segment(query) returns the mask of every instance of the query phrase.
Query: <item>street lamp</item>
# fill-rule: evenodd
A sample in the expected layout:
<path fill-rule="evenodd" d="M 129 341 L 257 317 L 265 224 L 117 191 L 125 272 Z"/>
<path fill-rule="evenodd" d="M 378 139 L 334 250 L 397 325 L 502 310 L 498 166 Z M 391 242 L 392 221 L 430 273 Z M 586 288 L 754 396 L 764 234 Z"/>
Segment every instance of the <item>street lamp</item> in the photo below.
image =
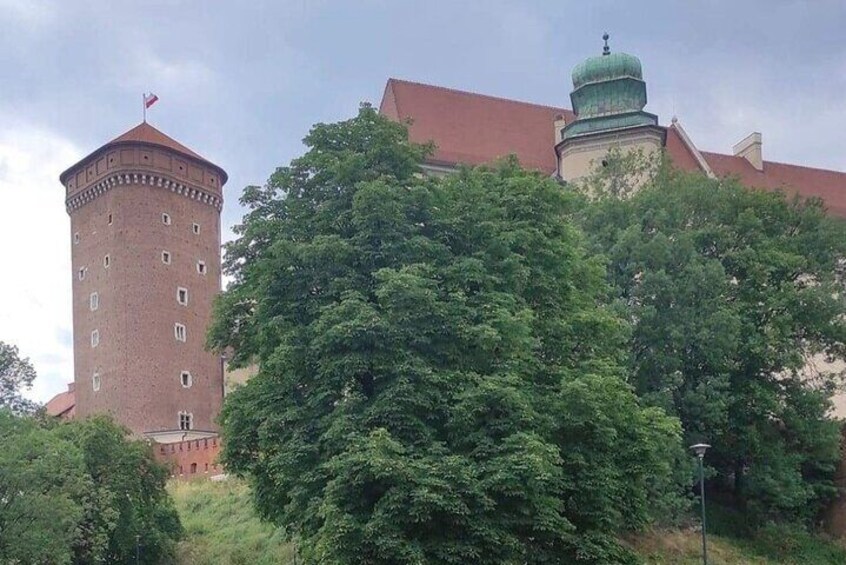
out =
<path fill-rule="evenodd" d="M 704 471 L 704 456 L 706 452 L 711 446 L 704 443 L 693 444 L 690 448 L 698 458 L 699 464 L 700 494 L 702 521 L 702 546 L 703 564 L 707 565 L 706 525 L 705 504 Z"/>

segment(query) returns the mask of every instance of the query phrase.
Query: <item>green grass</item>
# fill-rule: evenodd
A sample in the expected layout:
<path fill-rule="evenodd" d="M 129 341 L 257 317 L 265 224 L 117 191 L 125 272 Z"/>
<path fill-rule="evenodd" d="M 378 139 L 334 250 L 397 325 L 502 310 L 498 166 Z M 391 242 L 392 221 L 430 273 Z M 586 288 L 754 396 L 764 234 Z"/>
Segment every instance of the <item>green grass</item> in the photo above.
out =
<path fill-rule="evenodd" d="M 178 563 L 186 565 L 284 565 L 296 563 L 294 546 L 286 542 L 282 530 L 259 521 L 252 507 L 249 488 L 244 482 L 231 479 L 223 482 L 198 481 L 188 482 L 173 481 L 168 486 L 186 531 L 186 537 L 178 546 Z M 745 530 L 743 518 L 736 511 L 715 505 L 707 512 L 710 526 L 708 540 L 710 565 L 821 565 L 846 563 L 846 545 L 796 529 L 777 527 L 765 528 L 752 537 Z M 699 531 L 691 529 L 668 531 L 657 530 L 627 538 L 624 543 L 639 554 L 648 565 L 698 565 L 701 561 L 701 539 Z"/>
<path fill-rule="evenodd" d="M 178 563 L 186 565 L 283 565 L 296 563 L 294 546 L 285 542 L 282 530 L 260 521 L 253 510 L 248 486 L 241 481 L 231 479 L 223 482 L 199 481 L 184 482 L 172 481 L 167 487 L 174 500 L 186 533 L 186 538 L 180 542 L 178 549 Z"/>

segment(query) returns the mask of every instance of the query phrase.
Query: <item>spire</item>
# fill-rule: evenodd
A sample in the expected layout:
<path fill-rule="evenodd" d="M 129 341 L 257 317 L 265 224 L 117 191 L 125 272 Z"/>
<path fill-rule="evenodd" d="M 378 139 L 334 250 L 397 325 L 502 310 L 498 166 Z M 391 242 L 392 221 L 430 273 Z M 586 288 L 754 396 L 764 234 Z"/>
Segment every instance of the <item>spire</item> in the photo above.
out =
<path fill-rule="evenodd" d="M 608 43 L 610 36 L 606 31 L 601 38 L 604 40 L 603 55 L 604 56 L 610 55 L 611 52 Z"/>

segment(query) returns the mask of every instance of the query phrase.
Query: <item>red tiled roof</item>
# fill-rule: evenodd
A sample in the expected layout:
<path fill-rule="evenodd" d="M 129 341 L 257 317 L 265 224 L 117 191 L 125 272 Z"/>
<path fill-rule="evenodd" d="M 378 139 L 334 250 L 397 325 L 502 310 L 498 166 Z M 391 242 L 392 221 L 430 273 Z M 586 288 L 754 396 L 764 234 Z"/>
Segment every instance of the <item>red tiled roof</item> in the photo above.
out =
<path fill-rule="evenodd" d="M 842 172 L 768 161 L 764 161 L 763 170 L 758 172 L 745 158 L 741 157 L 703 151 L 702 154 L 716 175 L 722 177 L 737 177 L 744 185 L 769 191 L 782 190 L 786 193 L 792 195 L 797 193 L 803 197 L 818 197 L 822 199 L 831 213 L 839 217 L 846 217 L 846 173 Z"/>
<path fill-rule="evenodd" d="M 395 120 L 413 119 L 409 130 L 411 140 L 420 143 L 432 141 L 438 146 L 431 161 L 448 166 L 460 163 L 471 165 L 481 164 L 514 153 L 525 167 L 551 173 L 557 168 L 554 146 L 556 142 L 553 123 L 557 115 L 563 115 L 569 124 L 574 118 L 572 110 L 528 103 L 400 80 L 388 79 L 380 109 L 381 113 Z M 699 152 L 717 177 L 734 176 L 747 186 L 768 190 L 783 190 L 787 193 L 822 198 L 833 215 L 846 218 L 846 173 L 767 161 L 759 172 L 745 158 L 710 152 Z M 686 171 L 702 171 L 691 149 L 673 126 L 667 128 L 666 149 L 676 166 Z"/>
<path fill-rule="evenodd" d="M 124 142 L 143 142 L 163 146 L 202 161 L 207 161 L 203 157 L 147 123 L 143 122 L 109 142 L 109 144 Z"/>
<path fill-rule="evenodd" d="M 112 140 L 83 158 L 79 162 L 60 174 L 60 182 L 65 185 L 65 177 L 80 164 L 87 161 L 94 156 L 102 152 L 113 145 L 127 143 L 142 143 L 164 147 L 172 150 L 191 159 L 212 167 L 218 170 L 221 176 L 221 186 L 229 179 L 227 173 L 221 168 L 157 129 L 146 122 L 143 122 Z"/>
<path fill-rule="evenodd" d="M 75 394 L 71 385 L 68 390 L 60 393 L 56 395 L 46 403 L 45 410 L 48 415 L 61 418 L 72 416 L 75 406 Z"/>
<path fill-rule="evenodd" d="M 511 100 L 400 80 L 392 78 L 388 80 L 380 107 L 381 113 L 395 120 L 412 119 L 409 130 L 411 140 L 420 143 L 434 141 L 437 146 L 431 161 L 447 165 L 459 163 L 474 165 L 485 163 L 514 153 L 525 167 L 552 173 L 557 167 L 554 145 L 556 141 L 553 126 L 556 116 L 563 115 L 568 123 L 575 118 L 571 110 Z"/>

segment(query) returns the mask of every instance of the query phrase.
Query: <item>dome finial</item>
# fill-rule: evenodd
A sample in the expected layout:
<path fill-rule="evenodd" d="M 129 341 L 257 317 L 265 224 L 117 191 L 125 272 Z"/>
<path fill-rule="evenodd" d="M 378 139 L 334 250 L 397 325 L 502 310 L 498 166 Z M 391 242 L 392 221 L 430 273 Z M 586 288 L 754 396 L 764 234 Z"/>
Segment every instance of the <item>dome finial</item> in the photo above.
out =
<path fill-rule="evenodd" d="M 608 44 L 608 39 L 609 41 L 610 35 L 606 32 L 605 32 L 602 37 L 604 41 L 603 54 L 604 55 L 609 55 L 610 53 L 610 48 Z"/>

